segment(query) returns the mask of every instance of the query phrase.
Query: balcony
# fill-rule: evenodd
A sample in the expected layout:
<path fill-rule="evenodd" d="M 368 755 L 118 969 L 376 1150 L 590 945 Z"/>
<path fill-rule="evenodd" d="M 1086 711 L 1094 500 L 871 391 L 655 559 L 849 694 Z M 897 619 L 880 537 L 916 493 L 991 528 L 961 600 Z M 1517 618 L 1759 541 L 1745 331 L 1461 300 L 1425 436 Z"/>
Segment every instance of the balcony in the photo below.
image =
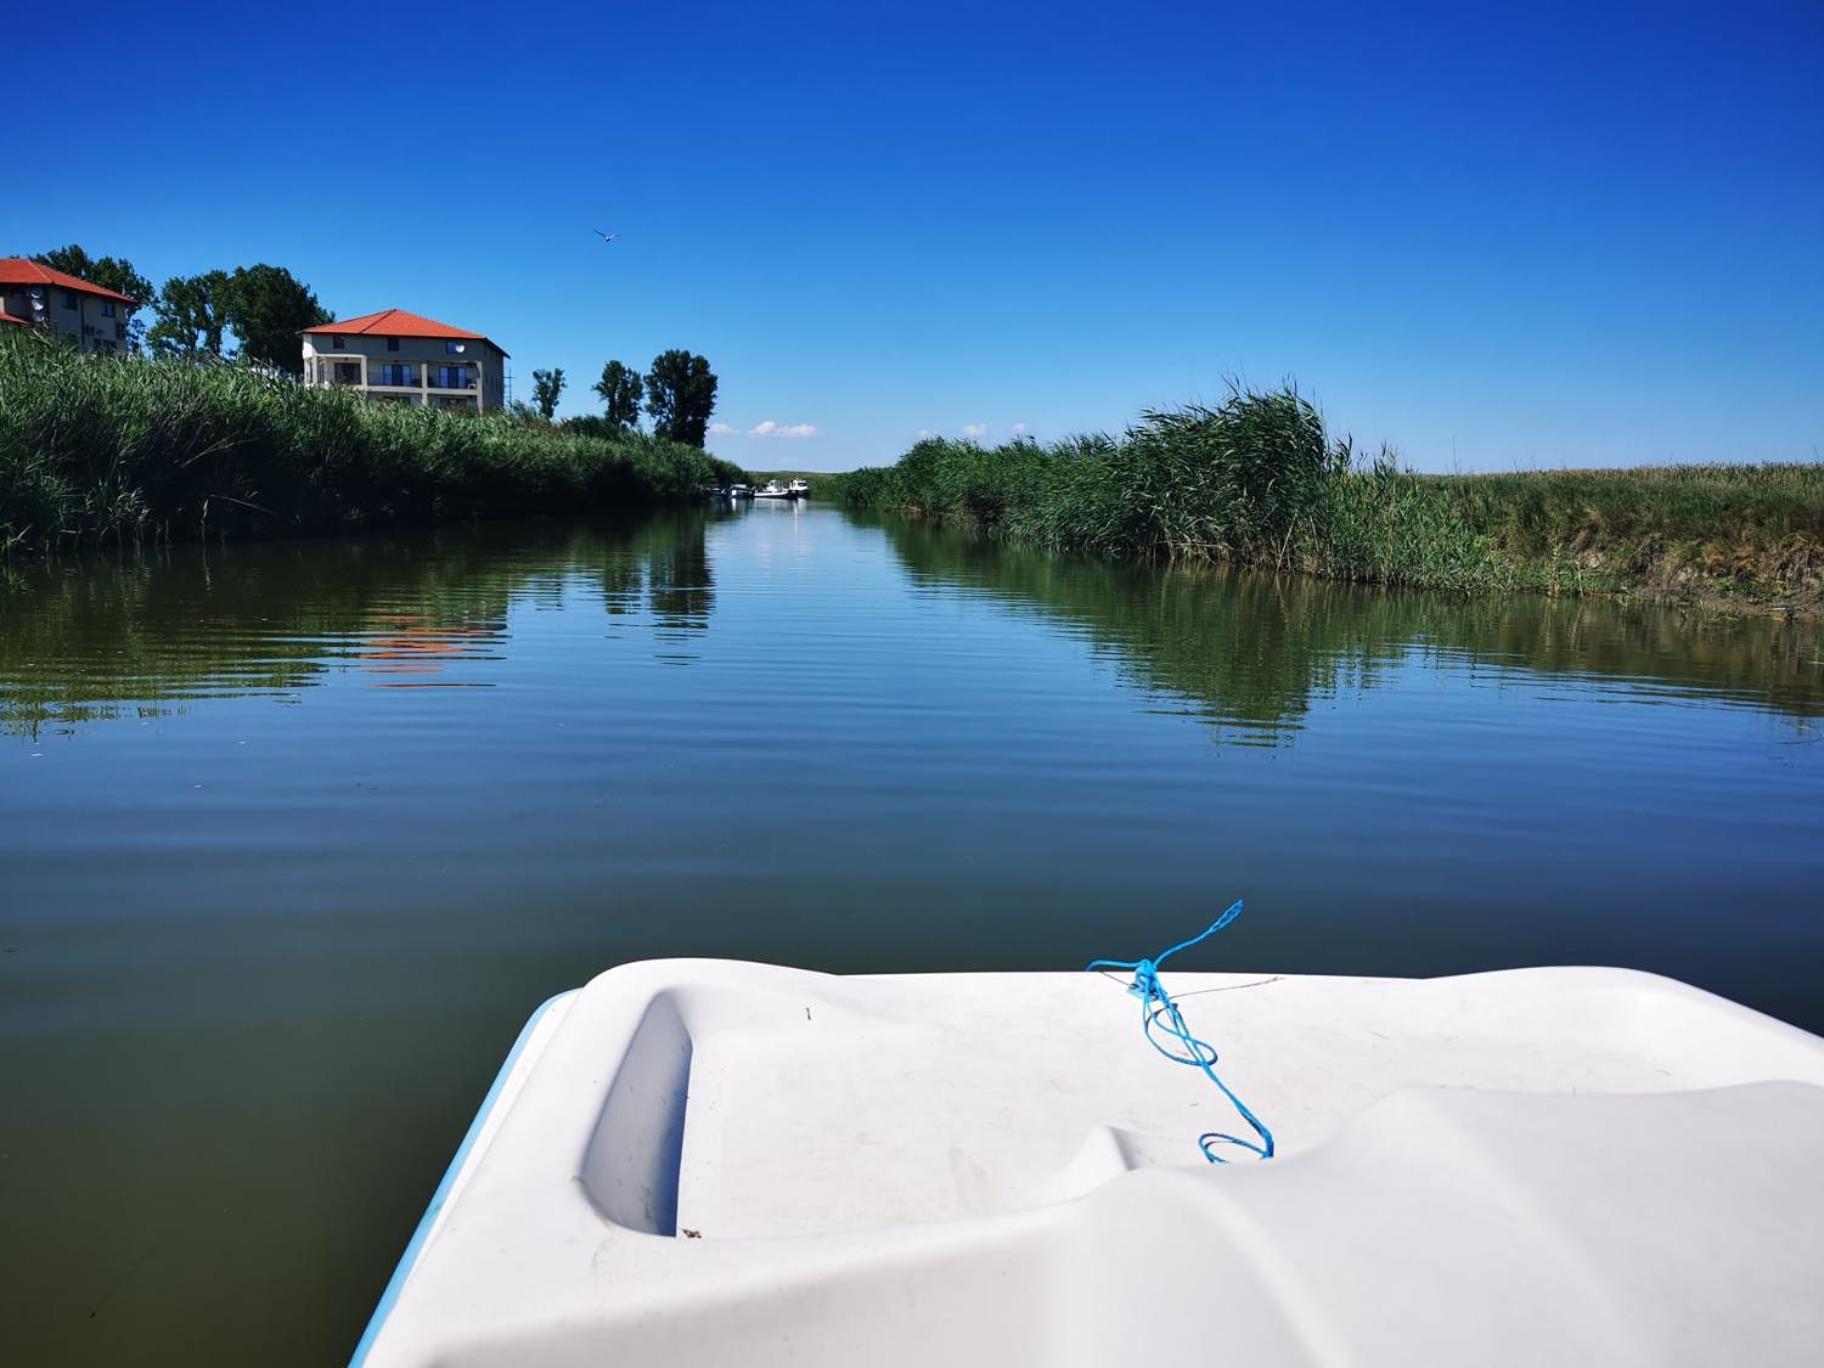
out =
<path fill-rule="evenodd" d="M 478 372 L 468 367 L 458 366 L 440 366 L 427 370 L 426 381 L 428 387 L 434 390 L 451 391 L 474 391 L 479 388 Z"/>

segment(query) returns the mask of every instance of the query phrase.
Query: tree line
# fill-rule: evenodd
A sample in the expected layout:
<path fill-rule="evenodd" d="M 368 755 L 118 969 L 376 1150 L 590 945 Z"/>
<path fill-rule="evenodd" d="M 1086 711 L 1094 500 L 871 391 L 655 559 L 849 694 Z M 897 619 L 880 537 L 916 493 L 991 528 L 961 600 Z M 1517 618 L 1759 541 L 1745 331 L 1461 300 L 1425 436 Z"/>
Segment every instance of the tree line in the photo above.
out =
<path fill-rule="evenodd" d="M 124 257 L 92 257 L 80 244 L 70 244 L 30 257 L 42 265 L 127 296 L 139 302 L 128 321 L 128 345 L 170 356 L 222 355 L 231 334 L 240 357 L 295 373 L 302 369 L 301 330 L 334 320 L 311 289 L 286 269 L 264 263 L 171 278 L 157 288 Z M 153 321 L 148 329 L 144 316 L 149 310 Z"/>
<path fill-rule="evenodd" d="M 563 426 L 594 435 L 614 436 L 638 429 L 642 410 L 653 419 L 653 435 L 700 448 L 704 447 L 715 404 L 718 381 L 705 357 L 674 348 L 657 355 L 644 375 L 618 360 L 608 360 L 593 390 L 604 402 L 606 413 L 569 419 Z M 566 381 L 563 369 L 534 370 L 534 408 L 539 419 L 551 422 Z"/>

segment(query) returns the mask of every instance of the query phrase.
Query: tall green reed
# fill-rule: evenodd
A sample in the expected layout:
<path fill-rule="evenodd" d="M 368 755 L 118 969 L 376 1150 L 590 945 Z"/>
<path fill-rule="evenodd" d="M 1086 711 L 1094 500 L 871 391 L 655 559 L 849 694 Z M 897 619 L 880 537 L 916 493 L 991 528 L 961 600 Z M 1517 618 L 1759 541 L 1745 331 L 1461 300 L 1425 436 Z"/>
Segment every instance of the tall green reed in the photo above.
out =
<path fill-rule="evenodd" d="M 636 434 L 612 442 L 496 414 L 468 415 L 370 400 L 348 391 L 313 389 L 244 365 L 85 356 L 40 335 L 0 337 L 0 546 L 50 546 L 106 539 L 209 534 L 275 534 L 679 500 L 741 472 L 697 449 Z"/>
<path fill-rule="evenodd" d="M 1051 548 L 1298 570 L 1340 580 L 1456 590 L 1533 590 L 1556 594 L 1627 591 L 1805 609 L 1824 607 L 1824 465 L 1810 463 L 1520 472 L 1501 475 L 1423 475 L 1402 468 L 1389 451 L 1363 457 L 1346 438 L 1332 441 L 1317 410 L 1291 387 L 1268 391 L 1233 389 L 1223 405 L 1148 412 L 1119 438 L 1099 434 L 1047 445 L 1023 440 L 992 448 L 945 439 L 922 440 L 893 466 L 864 469 L 820 481 L 819 493 L 858 508 L 903 510 Z"/>

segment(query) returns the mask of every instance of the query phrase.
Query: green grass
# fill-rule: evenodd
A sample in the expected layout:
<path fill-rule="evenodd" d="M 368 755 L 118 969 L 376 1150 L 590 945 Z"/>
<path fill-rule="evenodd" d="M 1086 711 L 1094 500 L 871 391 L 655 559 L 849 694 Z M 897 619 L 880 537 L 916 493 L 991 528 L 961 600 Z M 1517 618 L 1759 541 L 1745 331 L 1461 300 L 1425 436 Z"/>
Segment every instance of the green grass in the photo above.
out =
<path fill-rule="evenodd" d="M 825 478 L 818 492 L 854 508 L 904 511 L 1043 546 L 1105 555 L 1223 562 L 1302 572 L 1344 581 L 1465 591 L 1528 590 L 1556 594 L 1628 592 L 1688 600 L 1813 612 L 1824 608 L 1824 464 L 1718 465 L 1435 476 L 1406 471 L 1387 453 L 1363 460 L 1345 440 L 1331 440 L 1316 410 L 1290 388 L 1263 393 L 1236 391 L 1222 406 L 1149 413 L 1120 438 L 1092 436 L 1049 445 L 1024 440 L 992 448 L 941 439 L 920 442 L 895 464 Z"/>
<path fill-rule="evenodd" d="M 634 434 L 611 441 L 497 415 L 464 415 L 367 400 L 347 391 L 312 389 L 241 366 L 87 356 L 39 335 L 10 330 L 0 341 L 0 548 L 35 549 L 108 540 L 289 534 L 676 501 L 743 473 L 697 449 Z"/>

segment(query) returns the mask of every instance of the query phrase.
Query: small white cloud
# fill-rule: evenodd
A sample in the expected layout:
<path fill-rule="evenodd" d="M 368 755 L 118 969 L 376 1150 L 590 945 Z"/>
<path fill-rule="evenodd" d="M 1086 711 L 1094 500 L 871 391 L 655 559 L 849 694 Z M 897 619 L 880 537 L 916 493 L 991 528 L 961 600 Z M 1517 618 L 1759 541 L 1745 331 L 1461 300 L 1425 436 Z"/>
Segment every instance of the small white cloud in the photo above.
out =
<path fill-rule="evenodd" d="M 1017 422 L 1012 425 L 1011 431 L 1012 435 L 1016 438 L 1024 437 L 1027 433 L 1027 425 L 1023 422 Z"/>
<path fill-rule="evenodd" d="M 730 425 L 722 422 L 713 422 L 708 430 L 711 435 L 731 435 L 736 433 L 737 429 Z"/>
<path fill-rule="evenodd" d="M 936 431 L 925 428 L 921 428 L 916 431 L 915 436 L 916 440 L 923 441 L 937 436 Z"/>
<path fill-rule="evenodd" d="M 963 426 L 962 433 L 965 438 L 972 441 L 978 441 L 986 436 L 988 430 L 985 424 L 974 423 Z"/>
<path fill-rule="evenodd" d="M 806 423 L 783 425 L 769 419 L 763 421 L 749 430 L 749 435 L 755 437 L 800 438 L 810 438 L 820 435 L 820 430 L 813 425 Z"/>

